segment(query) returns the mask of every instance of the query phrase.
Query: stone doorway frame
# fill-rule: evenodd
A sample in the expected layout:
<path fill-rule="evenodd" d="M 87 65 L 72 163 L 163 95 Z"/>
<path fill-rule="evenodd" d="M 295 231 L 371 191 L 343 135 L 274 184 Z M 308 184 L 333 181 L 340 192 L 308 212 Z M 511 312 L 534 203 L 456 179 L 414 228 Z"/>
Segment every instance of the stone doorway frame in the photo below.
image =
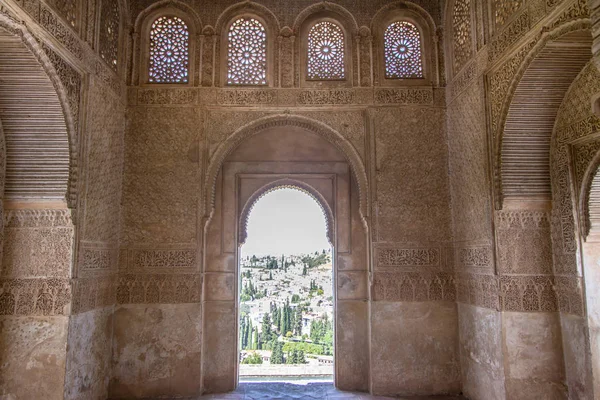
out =
<path fill-rule="evenodd" d="M 247 238 L 247 231 L 248 219 L 255 205 L 266 195 L 281 189 L 291 189 L 299 191 L 313 199 L 322 210 L 325 221 L 326 235 L 332 251 L 332 282 L 333 304 L 334 354 L 334 384 L 336 375 L 335 369 L 337 364 L 335 360 L 337 344 L 336 309 L 337 298 L 336 293 L 336 231 L 336 202 L 337 198 L 336 191 L 337 187 L 336 174 L 245 174 L 237 176 L 237 188 L 250 180 L 268 182 L 254 191 L 250 196 L 243 196 L 243 191 L 237 191 L 237 203 L 241 206 L 236 213 L 237 227 L 236 278 L 236 320 L 238 324 L 236 328 L 238 340 L 236 343 L 237 347 L 237 368 L 239 368 L 239 355 L 241 350 L 239 346 L 240 291 L 241 275 L 241 250 Z M 322 193 L 319 188 L 310 184 L 311 180 L 321 180 L 331 183 L 332 196 Z M 238 385 L 239 383 L 239 370 L 236 371 Z"/>
<path fill-rule="evenodd" d="M 311 168 L 312 162 L 296 162 L 289 170 L 273 161 L 270 165 L 251 169 L 226 171 L 233 162 L 228 162 L 227 157 L 247 139 L 268 129 L 295 127 L 317 135 L 337 148 L 346 161 L 329 163 L 345 167 L 348 195 L 346 199 L 349 221 L 347 232 L 356 236 L 361 251 L 352 255 L 353 243 L 349 242 L 346 254 L 341 254 L 339 245 L 334 247 L 333 273 L 335 300 L 335 387 L 346 390 L 369 391 L 370 381 L 370 289 L 371 264 L 367 173 L 361 157 L 349 141 L 340 134 L 323 123 L 301 116 L 283 114 L 261 118 L 239 129 L 207 156 L 209 163 L 207 171 L 201 207 L 201 244 L 203 264 L 203 312 L 202 385 L 204 393 L 216 393 L 232 391 L 238 385 L 239 345 L 238 287 L 239 277 L 239 236 L 242 210 L 252 195 L 260 195 L 260 189 L 275 181 L 290 180 L 314 188 L 307 180 L 322 179 L 322 175 L 337 173 L 329 167 L 321 170 Z M 241 204 L 239 193 L 239 179 L 242 175 L 270 175 L 270 181 L 263 182 L 244 196 L 246 200 Z M 223 238 L 229 247 L 234 248 L 232 252 L 216 256 L 209 254 L 213 247 L 209 242 Z M 218 201 L 222 201 L 221 195 L 236 193 L 230 208 L 219 204 L 220 210 L 216 211 Z M 332 210 L 332 216 L 340 218 L 340 206 L 330 206 L 340 200 L 332 193 L 331 199 L 326 203 Z M 210 228 L 213 217 L 219 219 L 218 229 Z M 332 224 L 335 240 L 339 240 L 337 224 Z M 318 193 L 325 198 L 322 189 L 311 193 Z M 345 368 L 342 374 L 339 369 L 342 364 Z M 307 169 L 297 167 L 303 163 Z M 357 225 L 362 233 L 357 235 Z M 339 270 L 341 264 L 345 270 Z"/>

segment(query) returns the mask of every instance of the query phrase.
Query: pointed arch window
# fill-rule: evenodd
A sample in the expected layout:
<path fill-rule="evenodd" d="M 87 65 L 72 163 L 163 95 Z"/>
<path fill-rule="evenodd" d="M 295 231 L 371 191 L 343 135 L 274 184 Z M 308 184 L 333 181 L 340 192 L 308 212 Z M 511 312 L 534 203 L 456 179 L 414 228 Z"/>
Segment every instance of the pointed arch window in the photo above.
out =
<path fill-rule="evenodd" d="M 385 78 L 392 79 L 424 78 L 423 67 L 423 60 L 421 34 L 418 28 L 413 24 L 407 21 L 397 21 L 390 24 L 385 31 L 384 38 Z"/>
<path fill-rule="evenodd" d="M 227 83 L 231 85 L 267 85 L 267 38 L 265 28 L 261 22 L 254 18 L 249 17 L 245 17 L 236 20 L 231 25 L 228 32 L 228 47 L 227 60 L 228 66 Z"/>
<path fill-rule="evenodd" d="M 148 80 L 152 83 L 187 83 L 189 79 L 189 30 L 187 25 L 181 18 L 174 16 L 161 16 L 152 23 L 150 34 L 149 61 L 149 67 Z"/>
<path fill-rule="evenodd" d="M 314 80 L 340 80 L 345 79 L 345 67 L 344 34 L 340 26 L 332 22 L 327 21 L 323 21 L 314 25 L 310 30 L 308 36 L 307 79 Z"/>

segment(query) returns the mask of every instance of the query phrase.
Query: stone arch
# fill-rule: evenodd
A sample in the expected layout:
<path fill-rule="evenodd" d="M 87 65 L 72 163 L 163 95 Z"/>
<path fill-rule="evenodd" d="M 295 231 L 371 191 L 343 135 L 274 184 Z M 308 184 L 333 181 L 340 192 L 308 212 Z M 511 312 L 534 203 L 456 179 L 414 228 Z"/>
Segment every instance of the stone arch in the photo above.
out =
<path fill-rule="evenodd" d="M 59 74 L 41 46 L 25 26 L 17 23 L 5 16 L 0 14 L 0 44 L 5 45 L 4 54 L 10 54 L 9 58 L 19 60 L 22 64 L 20 69 L 27 75 L 18 81 L 22 90 L 8 91 L 1 91 L 0 96 L 7 104 L 17 101 L 22 107 L 21 91 L 37 93 L 38 98 L 45 100 L 44 104 L 48 103 L 51 110 L 47 111 L 44 105 L 41 110 L 46 110 L 50 119 L 46 121 L 38 120 L 30 120 L 30 122 L 42 129 L 52 128 L 55 134 L 59 150 L 65 152 L 61 159 L 54 154 L 45 155 L 42 148 L 39 149 L 38 161 L 46 161 L 45 166 L 50 166 L 61 173 L 56 176 L 47 176 L 32 183 L 34 185 L 44 185 L 47 189 L 60 182 L 62 195 L 59 195 L 58 187 L 53 187 L 50 193 L 28 194 L 24 198 L 65 198 L 68 208 L 75 209 L 77 204 L 78 162 L 76 117 L 73 113 L 69 100 L 69 95 L 61 80 Z M 13 152 L 10 147 L 10 140 L 6 140 L 6 165 L 5 182 L 9 182 L 11 173 L 10 159 Z M 16 130 L 31 131 L 31 126 L 23 126 L 24 120 L 15 121 Z M 48 84 L 42 84 L 31 79 L 31 71 L 35 71 L 39 78 Z M 27 191 L 26 186 L 22 190 L 16 189 L 16 198 L 24 197 L 18 192 Z M 39 135 L 29 136 L 35 145 Z M 33 172 L 39 179 L 39 166 L 37 171 L 34 164 Z M 5 185 L 5 189 L 11 191 L 12 182 Z M 23 155 L 15 153 L 15 157 L 23 157 Z M 6 116 L 0 115 L 4 120 L 6 126 Z M 17 117 L 11 113 L 8 118 Z M 5 127 L 4 134 L 9 135 Z M 37 110 L 38 105 L 32 104 Z"/>
<path fill-rule="evenodd" d="M 277 87 L 279 83 L 278 57 L 277 52 L 276 40 L 281 30 L 279 21 L 274 13 L 266 7 L 260 4 L 250 1 L 245 1 L 233 5 L 229 7 L 220 14 L 215 25 L 215 31 L 218 38 L 216 46 L 215 69 L 215 86 L 226 86 L 227 64 L 227 32 L 230 26 L 237 18 L 241 18 L 245 16 L 255 17 L 263 24 L 266 31 L 267 38 L 267 86 Z"/>
<path fill-rule="evenodd" d="M 492 134 L 494 138 L 494 163 L 495 183 L 494 187 L 496 208 L 501 210 L 503 203 L 503 185 L 502 178 L 504 138 L 510 111 L 516 96 L 521 88 L 525 91 L 532 85 L 535 78 L 533 73 L 529 79 L 523 80 L 531 66 L 536 67 L 536 60 L 543 62 L 543 58 L 549 56 L 544 53 L 545 48 L 551 49 L 548 45 L 554 41 L 559 41 L 562 36 L 569 38 L 569 34 L 573 34 L 574 44 L 581 43 L 581 37 L 578 37 L 577 32 L 589 31 L 590 24 L 587 18 L 566 23 L 548 32 L 544 31 L 540 33 L 531 46 L 531 48 L 521 62 L 515 73 L 511 75 L 510 81 L 507 85 L 508 88 L 501 104 L 497 122 L 491 124 Z M 561 101 L 568 89 L 568 85 L 564 88 L 559 104 L 552 104 L 552 108 L 545 112 L 553 112 L 551 124 L 553 123 Z M 547 73 L 552 74 L 553 68 L 560 70 L 561 66 L 548 64 Z M 516 106 L 513 123 L 528 116 L 518 116 Z M 578 72 L 569 77 L 569 85 L 575 78 Z M 548 138 L 549 145 L 552 134 L 552 125 Z M 550 198 L 549 192 L 546 192 L 546 199 Z M 583 68 L 585 62 L 580 65 L 579 71 Z M 549 189 L 549 179 L 546 183 Z M 542 63 L 538 68 L 543 68 Z M 590 52 L 588 59 L 592 57 Z M 548 158 L 550 153 L 548 146 Z"/>
<path fill-rule="evenodd" d="M 354 80 L 355 71 L 359 70 L 357 64 L 358 60 L 355 56 L 357 43 L 356 39 L 359 32 L 359 27 L 353 15 L 342 6 L 328 2 L 322 2 L 310 6 L 304 9 L 296 18 L 292 30 L 293 33 L 296 37 L 294 48 L 295 54 L 296 86 L 309 86 L 318 85 L 319 87 L 333 85 L 331 86 L 345 85 L 350 86 Z M 317 83 L 311 82 L 306 78 L 308 61 L 307 55 L 308 51 L 308 39 L 310 30 L 315 24 L 324 21 L 328 21 L 334 23 L 342 30 L 344 37 L 344 54 L 345 78 L 338 81 L 333 81 L 321 80 Z"/>
<path fill-rule="evenodd" d="M 199 34 L 204 29 L 200 18 L 194 9 L 178 0 L 163 0 L 149 6 L 138 15 L 135 22 L 134 31 L 134 37 L 136 42 L 134 46 L 135 53 L 133 56 L 135 60 L 133 68 L 133 81 L 138 84 L 141 83 L 149 83 L 149 38 L 152 25 L 157 18 L 164 16 L 175 16 L 183 20 L 187 26 L 189 34 L 188 47 L 188 83 L 177 83 L 180 85 L 193 85 L 195 82 L 197 64 L 196 60 L 200 58 L 195 55 L 200 53 L 199 43 L 196 39 Z"/>
<path fill-rule="evenodd" d="M 202 32 L 203 26 L 201 19 L 197 12 L 193 8 L 179 0 L 162 0 L 152 4 L 143 10 L 136 18 L 134 26 L 134 33 L 140 34 L 142 31 L 144 23 L 148 20 L 170 10 L 179 10 L 187 16 L 185 20 L 189 27 L 197 33 Z"/>
<path fill-rule="evenodd" d="M 434 20 L 430 14 L 423 8 L 418 5 L 408 1 L 400 0 L 386 5 L 379 9 L 375 14 L 372 20 L 371 27 L 372 32 L 382 21 L 386 19 L 386 15 L 390 14 L 397 10 L 410 10 L 416 13 L 423 18 L 426 23 L 426 25 L 430 30 L 431 32 L 435 32 L 436 26 Z"/>
<path fill-rule="evenodd" d="M 303 116 L 286 114 L 281 114 L 261 118 L 240 128 L 215 150 L 211 157 L 207 171 L 205 184 L 206 192 L 201 214 L 208 220 L 215 206 L 216 187 L 217 177 L 226 158 L 231 153 L 246 139 L 268 128 L 278 126 L 296 126 L 317 134 L 339 149 L 348 161 L 358 185 L 359 193 L 359 209 L 364 223 L 369 215 L 368 184 L 366 170 L 358 152 L 341 134 L 325 124 Z"/>
<path fill-rule="evenodd" d="M 358 34 L 359 27 L 357 22 L 353 15 L 343 6 L 325 1 L 320 3 L 314 4 L 302 10 L 295 20 L 292 28 L 295 35 L 298 35 L 303 24 L 315 14 L 326 13 L 340 22 L 352 36 Z M 351 40 L 351 37 L 347 38 Z"/>
<path fill-rule="evenodd" d="M 600 237 L 600 151 L 598 151 L 590 163 L 585 173 L 581 187 L 576 189 L 580 190 L 579 201 L 579 208 L 581 211 L 580 221 L 581 219 L 581 228 L 583 239 L 586 240 L 590 237 L 594 237 L 596 242 Z"/>
<path fill-rule="evenodd" d="M 374 81 L 375 85 L 420 85 L 432 83 L 437 83 L 439 79 L 438 61 L 438 54 L 435 37 L 436 33 L 436 25 L 431 15 L 423 8 L 413 3 L 401 0 L 385 5 L 376 12 L 372 20 L 370 29 L 373 36 L 373 65 Z M 423 78 L 413 79 L 386 79 L 385 72 L 384 48 L 383 44 L 385 31 L 390 24 L 399 20 L 405 20 L 416 26 L 421 36 L 423 72 Z"/>
<path fill-rule="evenodd" d="M 253 194 L 250 197 L 244 205 L 240 214 L 239 227 L 238 246 L 243 245 L 247 239 L 247 234 L 248 220 L 251 213 L 258 201 L 268 194 L 277 190 L 286 188 L 296 190 L 306 194 L 312 198 L 319 206 L 322 210 L 326 225 L 326 234 L 329 242 L 333 247 L 334 241 L 334 220 L 332 208 L 318 190 L 305 182 L 293 179 L 279 179 L 260 188 Z"/>

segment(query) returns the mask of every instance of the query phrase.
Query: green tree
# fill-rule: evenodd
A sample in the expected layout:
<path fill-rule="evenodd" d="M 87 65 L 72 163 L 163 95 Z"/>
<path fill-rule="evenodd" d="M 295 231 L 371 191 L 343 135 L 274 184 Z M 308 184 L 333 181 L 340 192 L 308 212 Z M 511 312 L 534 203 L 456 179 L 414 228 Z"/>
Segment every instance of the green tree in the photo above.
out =
<path fill-rule="evenodd" d="M 272 338 L 272 324 L 271 320 L 270 315 L 269 313 L 265 313 L 262 324 L 262 338 L 264 343 L 269 342 Z"/>
<path fill-rule="evenodd" d="M 287 353 L 287 358 L 286 363 L 289 364 L 298 364 L 298 351 L 295 349 L 290 352 Z"/>
<path fill-rule="evenodd" d="M 282 364 L 284 363 L 283 350 L 283 344 L 280 342 L 275 342 L 272 353 L 271 358 L 271 364 Z"/>
<path fill-rule="evenodd" d="M 299 305 L 297 308 L 296 306 L 296 314 L 294 330 L 296 336 L 302 336 L 303 317 L 302 316 L 302 309 Z"/>
<path fill-rule="evenodd" d="M 303 350 L 298 350 L 297 360 L 297 364 L 305 364 L 306 362 L 305 355 Z"/>
<path fill-rule="evenodd" d="M 258 330 L 259 329 L 255 328 L 253 333 L 254 339 L 253 337 L 252 349 L 255 350 L 259 349 L 259 343 Z"/>
<path fill-rule="evenodd" d="M 251 354 L 247 356 L 243 361 L 242 359 L 242 364 L 262 364 L 263 362 L 262 357 L 258 354 L 259 353 L 253 352 Z"/>

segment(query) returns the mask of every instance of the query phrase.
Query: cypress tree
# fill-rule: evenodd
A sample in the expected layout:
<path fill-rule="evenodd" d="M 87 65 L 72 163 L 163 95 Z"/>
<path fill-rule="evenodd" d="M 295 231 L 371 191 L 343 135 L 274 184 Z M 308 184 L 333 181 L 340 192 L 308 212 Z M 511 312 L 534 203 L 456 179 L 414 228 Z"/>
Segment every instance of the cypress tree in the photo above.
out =
<path fill-rule="evenodd" d="M 249 317 L 248 319 L 248 323 L 246 325 L 246 331 L 245 344 L 246 348 L 250 347 L 252 343 L 252 336 L 253 330 L 252 321 Z"/>
<path fill-rule="evenodd" d="M 302 335 L 302 311 L 301 307 L 298 306 L 296 309 L 295 324 L 295 333 L 298 337 Z"/>
<path fill-rule="evenodd" d="M 262 327 L 262 334 L 263 342 L 269 342 L 271 339 L 272 334 L 271 323 L 270 314 L 266 313 L 263 318 Z"/>
<path fill-rule="evenodd" d="M 257 350 L 259 345 L 258 333 L 258 329 L 256 327 L 253 331 L 253 337 L 254 335 L 252 346 L 252 350 Z"/>
<path fill-rule="evenodd" d="M 273 350 L 271 358 L 271 364 L 282 364 L 284 363 L 283 354 L 283 344 L 280 342 L 275 342 L 274 347 L 273 345 Z"/>
<path fill-rule="evenodd" d="M 305 355 L 303 350 L 299 350 L 298 352 L 297 361 L 298 364 L 305 364 L 306 362 Z"/>
<path fill-rule="evenodd" d="M 240 325 L 240 334 L 241 348 L 244 349 L 246 348 L 245 342 L 246 334 L 246 329 L 245 324 L 246 318 L 245 316 L 241 318 Z"/>

